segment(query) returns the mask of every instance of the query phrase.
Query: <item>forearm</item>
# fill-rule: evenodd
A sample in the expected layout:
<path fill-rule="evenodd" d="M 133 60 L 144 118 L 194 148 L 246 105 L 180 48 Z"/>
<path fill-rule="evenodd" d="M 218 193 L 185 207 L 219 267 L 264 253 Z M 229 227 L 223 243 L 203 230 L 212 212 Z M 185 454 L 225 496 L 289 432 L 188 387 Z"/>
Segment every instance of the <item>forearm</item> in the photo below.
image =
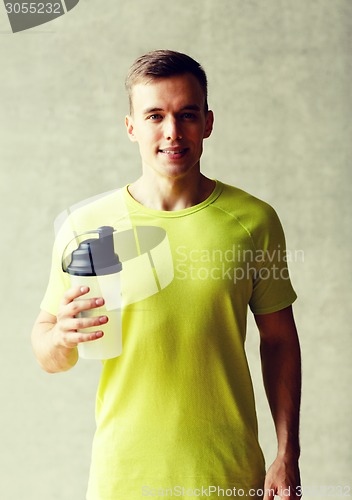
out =
<path fill-rule="evenodd" d="M 298 460 L 300 452 L 299 437 L 299 420 L 301 389 L 301 359 L 299 343 L 297 335 L 291 335 L 290 340 L 262 340 L 260 349 L 261 354 L 263 377 L 266 392 L 275 425 L 278 442 L 278 455 L 282 457 L 288 457 Z"/>
<path fill-rule="evenodd" d="M 32 345 L 37 361 L 42 368 L 49 373 L 55 373 L 69 370 L 77 363 L 78 357 L 77 348 L 69 348 L 59 345 L 55 342 L 55 323 L 41 322 L 37 322 L 34 326 L 32 333 Z"/>

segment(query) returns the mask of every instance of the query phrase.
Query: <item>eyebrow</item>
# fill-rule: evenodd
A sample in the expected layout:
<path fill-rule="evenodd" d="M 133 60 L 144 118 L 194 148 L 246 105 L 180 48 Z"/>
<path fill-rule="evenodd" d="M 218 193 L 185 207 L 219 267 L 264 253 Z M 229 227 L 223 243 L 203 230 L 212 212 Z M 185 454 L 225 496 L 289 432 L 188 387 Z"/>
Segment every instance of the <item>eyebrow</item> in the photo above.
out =
<path fill-rule="evenodd" d="M 182 107 L 179 111 L 180 112 L 188 110 L 198 111 L 199 112 L 201 110 L 199 106 L 194 104 L 190 104 L 192 105 L 187 105 Z M 143 114 L 155 113 L 158 112 L 163 111 L 163 108 L 154 107 L 152 108 L 148 108 L 143 111 Z"/>

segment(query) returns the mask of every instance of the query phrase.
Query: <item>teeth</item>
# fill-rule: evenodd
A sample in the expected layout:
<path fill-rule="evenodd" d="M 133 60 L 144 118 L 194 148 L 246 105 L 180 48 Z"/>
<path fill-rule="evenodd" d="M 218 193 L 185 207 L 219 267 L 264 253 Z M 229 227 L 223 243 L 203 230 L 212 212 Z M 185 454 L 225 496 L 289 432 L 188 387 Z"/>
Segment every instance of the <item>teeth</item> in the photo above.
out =
<path fill-rule="evenodd" d="M 178 151 L 172 150 L 162 150 L 163 153 L 170 154 L 179 154 L 183 152 L 185 150 L 176 150 Z"/>

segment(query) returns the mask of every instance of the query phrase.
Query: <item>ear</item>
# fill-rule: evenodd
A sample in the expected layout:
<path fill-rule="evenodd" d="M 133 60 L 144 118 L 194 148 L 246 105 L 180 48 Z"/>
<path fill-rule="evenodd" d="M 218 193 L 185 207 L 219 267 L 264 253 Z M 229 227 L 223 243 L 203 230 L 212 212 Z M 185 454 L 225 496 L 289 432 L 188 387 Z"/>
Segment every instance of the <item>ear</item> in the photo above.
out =
<path fill-rule="evenodd" d="M 207 113 L 205 127 L 203 138 L 207 138 L 211 135 L 213 128 L 214 119 L 214 115 L 212 111 L 210 109 Z"/>
<path fill-rule="evenodd" d="M 125 123 L 127 131 L 128 136 L 129 138 L 132 142 L 136 142 L 137 140 L 134 133 L 134 127 L 133 120 L 132 116 L 128 115 L 125 118 Z"/>

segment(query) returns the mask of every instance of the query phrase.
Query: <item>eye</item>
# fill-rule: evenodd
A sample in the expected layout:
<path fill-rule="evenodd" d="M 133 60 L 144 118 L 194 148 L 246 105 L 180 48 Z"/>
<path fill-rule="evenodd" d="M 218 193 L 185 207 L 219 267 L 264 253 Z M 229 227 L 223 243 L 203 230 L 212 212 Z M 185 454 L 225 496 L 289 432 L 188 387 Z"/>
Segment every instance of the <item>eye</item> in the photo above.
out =
<path fill-rule="evenodd" d="M 157 121 L 162 119 L 162 116 L 159 114 L 152 114 L 147 116 L 147 120 L 153 121 Z"/>
<path fill-rule="evenodd" d="M 182 118 L 188 121 L 191 121 L 196 119 L 197 118 L 196 114 L 189 112 L 187 112 L 182 114 Z"/>

